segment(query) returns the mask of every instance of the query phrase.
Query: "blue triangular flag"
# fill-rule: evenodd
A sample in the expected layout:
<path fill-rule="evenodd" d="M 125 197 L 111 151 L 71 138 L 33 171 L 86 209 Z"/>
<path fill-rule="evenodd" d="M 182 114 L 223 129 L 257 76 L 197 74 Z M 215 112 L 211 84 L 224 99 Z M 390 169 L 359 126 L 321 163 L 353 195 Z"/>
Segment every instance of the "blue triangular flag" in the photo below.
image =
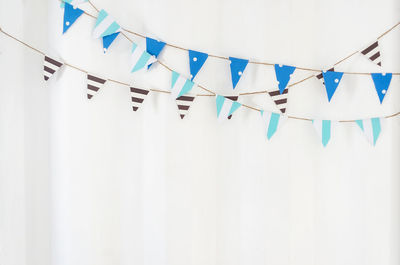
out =
<path fill-rule="evenodd" d="M 230 62 L 231 76 L 233 88 L 234 90 L 245 69 L 248 63 L 248 60 L 231 57 L 229 57 Z"/>
<path fill-rule="evenodd" d="M 392 73 L 371 73 L 371 76 L 375 85 L 376 90 L 381 104 L 382 104 L 384 98 L 388 90 L 392 77 Z"/>
<path fill-rule="evenodd" d="M 190 68 L 191 78 L 192 82 L 193 80 L 203 65 L 207 59 L 208 58 L 208 54 L 192 50 L 189 50 L 189 58 Z"/>
<path fill-rule="evenodd" d="M 166 43 L 161 41 L 146 37 L 146 51 L 157 58 L 161 52 L 164 47 Z M 147 66 L 149 69 L 152 64 L 151 64 Z"/>
<path fill-rule="evenodd" d="M 286 87 L 290 79 L 290 75 L 295 71 L 296 67 L 284 65 L 280 65 L 276 64 L 274 65 L 277 81 L 278 79 L 279 84 L 279 88 L 280 94 L 282 94 Z"/>
<path fill-rule="evenodd" d="M 338 86 L 343 75 L 343 72 L 325 71 L 326 72 L 322 72 L 327 93 L 328 99 L 330 101 Z"/>
<path fill-rule="evenodd" d="M 65 3 L 64 13 L 63 30 L 63 34 L 67 31 L 76 20 L 82 15 L 84 11 L 78 8 L 74 8 L 71 4 L 67 3 Z"/>
<path fill-rule="evenodd" d="M 103 47 L 104 53 L 105 53 L 111 44 L 116 38 L 119 34 L 121 32 L 117 32 L 115 33 L 114 33 L 110 35 L 105 36 L 101 39 L 103 39 Z"/>

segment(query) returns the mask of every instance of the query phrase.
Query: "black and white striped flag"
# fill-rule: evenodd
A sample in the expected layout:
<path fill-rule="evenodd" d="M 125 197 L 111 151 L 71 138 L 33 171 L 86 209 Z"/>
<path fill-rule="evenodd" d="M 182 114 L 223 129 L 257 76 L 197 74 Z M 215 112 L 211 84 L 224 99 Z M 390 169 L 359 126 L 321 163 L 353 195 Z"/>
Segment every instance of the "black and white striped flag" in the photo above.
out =
<path fill-rule="evenodd" d="M 87 74 L 87 98 L 90 99 L 98 92 L 101 87 L 105 84 L 106 80 L 90 74 Z"/>
<path fill-rule="evenodd" d="M 238 96 L 225 96 L 225 98 L 227 98 L 233 101 L 237 101 L 238 100 Z M 231 119 L 232 118 L 232 114 L 228 116 L 228 119 Z"/>
<path fill-rule="evenodd" d="M 189 110 L 189 109 L 195 98 L 195 95 L 186 94 L 177 98 L 176 101 L 178 109 L 179 114 L 182 120 L 187 114 Z"/>
<path fill-rule="evenodd" d="M 45 55 L 44 60 L 44 80 L 47 81 L 48 81 L 51 76 L 58 70 L 59 70 L 63 63 L 60 62 Z"/>
<path fill-rule="evenodd" d="M 286 88 L 281 94 L 279 89 L 273 91 L 269 91 L 268 93 L 276 105 L 280 110 L 283 113 L 285 113 L 287 105 L 288 91 L 290 89 Z"/>
<path fill-rule="evenodd" d="M 326 85 L 325 84 L 325 82 L 324 81 L 322 72 L 317 75 L 315 77 L 322 82 L 322 84 Z M 333 66 L 332 68 L 331 68 L 325 71 L 335 71 Z"/>
<path fill-rule="evenodd" d="M 362 54 L 368 58 L 370 60 L 375 63 L 379 66 L 382 66 L 380 54 L 380 49 L 378 41 L 376 39 L 376 41 L 360 52 Z"/>
<path fill-rule="evenodd" d="M 132 107 L 133 111 L 137 111 L 141 105 L 148 94 L 149 92 L 149 90 L 136 88 L 134 87 L 130 87 L 131 95 Z"/>

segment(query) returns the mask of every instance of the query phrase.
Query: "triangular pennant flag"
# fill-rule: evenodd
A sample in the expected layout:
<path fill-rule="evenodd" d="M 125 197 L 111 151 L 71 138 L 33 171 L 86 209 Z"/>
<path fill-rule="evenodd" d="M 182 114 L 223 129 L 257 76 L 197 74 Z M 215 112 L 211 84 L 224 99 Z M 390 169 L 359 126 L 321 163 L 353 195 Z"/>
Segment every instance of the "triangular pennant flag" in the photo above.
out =
<path fill-rule="evenodd" d="M 317 75 L 315 75 L 316 78 L 321 81 L 324 86 L 325 84 L 323 77 L 323 72 L 322 72 Z M 326 71 L 335 71 L 334 68 L 334 67 L 331 68 Z"/>
<path fill-rule="evenodd" d="M 121 31 L 121 27 L 120 26 L 106 11 L 102 9 L 98 14 L 98 15 L 94 29 L 93 33 L 93 37 L 96 38 L 102 38 Z"/>
<path fill-rule="evenodd" d="M 377 93 L 381 104 L 382 104 L 384 98 L 387 93 L 389 86 L 391 82 L 392 77 L 392 73 L 371 73 L 371 76 L 373 80 L 375 87 Z"/>
<path fill-rule="evenodd" d="M 293 73 L 295 71 L 296 67 L 284 65 L 276 64 L 274 66 L 277 80 L 279 84 L 278 84 L 281 95 L 287 86 L 290 79 L 290 77 Z"/>
<path fill-rule="evenodd" d="M 269 91 L 268 93 L 276 105 L 280 110 L 283 113 L 287 112 L 286 111 L 288 97 L 288 93 L 289 89 L 287 88 L 281 92 L 279 89 L 273 91 Z"/>
<path fill-rule="evenodd" d="M 328 71 L 324 71 L 326 72 L 322 72 L 326 89 L 327 94 L 329 102 L 331 101 L 331 99 L 337 88 L 343 75 L 343 72 L 338 72 Z"/>
<path fill-rule="evenodd" d="M 188 51 L 189 55 L 189 60 L 190 68 L 191 78 L 192 82 L 193 80 L 201 68 L 204 64 L 208 57 L 208 54 L 196 51 L 190 50 Z"/>
<path fill-rule="evenodd" d="M 166 43 L 152 38 L 146 37 L 146 51 L 150 54 L 154 56 L 156 57 L 154 58 L 158 58 L 159 55 L 163 49 L 166 44 Z M 149 69 L 152 64 L 149 64 L 148 67 Z"/>
<path fill-rule="evenodd" d="M 83 3 L 88 2 L 88 0 L 62 0 L 61 5 L 61 7 L 64 7 L 67 3 L 75 7 Z"/>
<path fill-rule="evenodd" d="M 67 31 L 76 20 L 82 15 L 84 11 L 80 9 L 75 7 L 68 3 L 65 3 L 64 13 L 63 26 L 63 34 Z"/>
<path fill-rule="evenodd" d="M 380 49 L 378 41 L 377 40 L 372 43 L 373 44 L 368 45 L 368 47 L 361 51 L 361 55 L 362 54 L 368 58 L 370 60 L 379 66 L 382 66 L 380 54 Z"/>
<path fill-rule="evenodd" d="M 175 99 L 179 97 L 184 95 L 190 91 L 195 87 L 195 83 L 179 74 L 178 72 L 172 71 L 171 90 L 171 96 Z"/>
<path fill-rule="evenodd" d="M 58 71 L 63 64 L 63 63 L 51 58 L 47 56 L 45 56 L 44 59 L 44 73 L 43 71 L 44 76 L 44 80 L 46 81 L 57 71 Z"/>
<path fill-rule="evenodd" d="M 90 99 L 94 96 L 105 83 L 106 81 L 107 80 L 90 74 L 87 74 L 87 98 Z"/>
<path fill-rule="evenodd" d="M 229 57 L 230 62 L 231 76 L 232 83 L 233 87 L 234 90 L 243 73 L 249 61 L 248 60 L 231 57 Z"/>
<path fill-rule="evenodd" d="M 287 116 L 282 115 L 277 113 L 270 112 L 262 110 L 260 111 L 261 115 L 266 126 L 266 131 L 268 141 L 284 123 L 287 119 Z"/>
<path fill-rule="evenodd" d="M 109 47 L 119 34 L 121 32 L 118 32 L 105 36 L 102 38 L 103 42 L 103 50 L 105 54 L 106 52 L 107 51 Z"/>
<path fill-rule="evenodd" d="M 238 96 L 224 96 L 227 98 L 233 101 L 237 101 L 238 100 Z M 231 119 L 233 114 L 232 114 L 228 116 L 228 119 Z"/>
<path fill-rule="evenodd" d="M 188 112 L 188 111 L 196 96 L 192 94 L 186 94 L 188 95 L 178 97 L 176 100 L 177 105 L 179 114 L 182 120 Z"/>
<path fill-rule="evenodd" d="M 229 99 L 223 96 L 219 95 L 216 96 L 217 116 L 218 120 L 226 120 L 231 115 L 240 107 L 241 107 L 241 104 L 235 101 Z"/>
<path fill-rule="evenodd" d="M 381 118 L 377 117 L 378 118 L 373 118 L 361 120 L 356 120 L 356 123 L 363 132 L 367 139 L 371 144 L 375 145 L 378 138 L 381 132 Z"/>
<path fill-rule="evenodd" d="M 141 89 L 133 87 L 130 87 L 131 95 L 132 107 L 133 111 L 137 111 L 150 91 L 145 89 Z"/>
<path fill-rule="evenodd" d="M 137 45 L 136 43 L 133 43 L 131 59 L 132 63 L 132 68 L 131 72 L 135 72 L 146 67 L 152 63 L 156 62 L 157 60 L 156 58 Z"/>
<path fill-rule="evenodd" d="M 313 120 L 312 123 L 318 134 L 321 139 L 323 146 L 326 147 L 331 137 L 331 127 L 332 123 L 331 120 Z"/>

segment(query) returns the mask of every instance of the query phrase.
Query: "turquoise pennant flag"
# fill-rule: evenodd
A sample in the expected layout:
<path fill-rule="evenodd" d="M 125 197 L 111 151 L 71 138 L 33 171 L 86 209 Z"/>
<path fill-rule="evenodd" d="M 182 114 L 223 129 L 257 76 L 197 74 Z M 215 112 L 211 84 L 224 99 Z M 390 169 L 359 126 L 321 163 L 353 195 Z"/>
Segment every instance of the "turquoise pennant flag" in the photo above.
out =
<path fill-rule="evenodd" d="M 106 52 L 108 48 L 118 35 L 121 30 L 120 26 L 105 10 L 101 10 L 98 15 L 93 33 L 93 37 L 96 38 L 102 38 L 103 40 L 103 46 L 104 52 Z"/>
<path fill-rule="evenodd" d="M 285 122 L 287 120 L 287 116 L 272 112 L 261 110 L 260 112 L 267 130 L 267 139 L 270 140 L 270 139 L 276 132 Z"/>
<path fill-rule="evenodd" d="M 290 77 L 293 73 L 295 71 L 296 67 L 284 65 L 280 65 L 276 64 L 274 65 L 277 81 L 280 83 L 278 84 L 279 90 L 281 95 L 287 86 L 290 79 Z"/>
<path fill-rule="evenodd" d="M 382 104 L 384 98 L 387 93 L 388 90 L 391 82 L 392 77 L 392 73 L 371 73 L 371 76 L 373 80 L 375 87 L 377 93 L 381 104 Z"/>
<path fill-rule="evenodd" d="M 231 57 L 229 57 L 230 62 L 231 76 L 232 83 L 233 87 L 234 90 L 243 73 L 248 63 L 248 60 Z"/>
<path fill-rule="evenodd" d="M 369 142 L 373 145 L 375 145 L 381 132 L 381 118 L 377 117 L 378 118 L 373 118 L 361 120 L 356 120 L 356 123 L 358 126 L 362 131 L 366 137 L 368 141 Z"/>
<path fill-rule="evenodd" d="M 188 51 L 189 55 L 189 61 L 190 67 L 191 79 L 193 82 L 193 80 L 204 64 L 208 57 L 208 54 L 196 51 L 190 50 Z"/>
<path fill-rule="evenodd" d="M 186 94 L 193 89 L 197 87 L 195 83 L 179 74 L 178 72 L 172 71 L 171 88 L 171 96 L 175 99 L 176 99 Z"/>
<path fill-rule="evenodd" d="M 225 120 L 229 119 L 227 118 L 232 115 L 238 108 L 242 106 L 241 104 L 237 102 L 220 95 L 217 95 L 216 98 L 217 113 L 217 117 L 219 121 Z"/>
<path fill-rule="evenodd" d="M 329 102 L 330 102 L 332 97 L 336 90 L 340 82 L 343 75 L 343 72 L 325 71 L 326 72 L 322 72 L 326 89 L 327 94 Z"/>
<path fill-rule="evenodd" d="M 323 146 L 326 147 L 331 137 L 331 128 L 332 122 L 329 120 L 313 120 L 312 122 L 315 129 L 316 129 L 317 133 L 320 137 L 322 141 Z"/>

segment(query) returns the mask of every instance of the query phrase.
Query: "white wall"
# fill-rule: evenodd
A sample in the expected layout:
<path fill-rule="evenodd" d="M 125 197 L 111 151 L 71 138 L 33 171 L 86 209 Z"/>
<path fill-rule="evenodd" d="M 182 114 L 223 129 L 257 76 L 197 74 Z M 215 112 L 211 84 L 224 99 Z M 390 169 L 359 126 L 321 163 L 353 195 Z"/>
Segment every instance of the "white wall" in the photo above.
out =
<path fill-rule="evenodd" d="M 176 107 L 166 94 L 152 94 L 137 113 L 131 113 L 129 89 L 109 82 L 89 103 L 85 98 L 85 75 L 70 68 L 64 69 L 45 85 L 42 79 L 42 58 L 0 35 L 0 147 L 0 264 L 55 264 L 59 265 L 118 264 L 169 265 L 190 264 L 307 264 L 340 265 L 344 264 L 391 265 L 399 264 L 399 171 L 399 127 L 395 120 L 388 120 L 376 147 L 371 147 L 354 124 L 341 124 L 335 129 L 329 146 L 324 149 L 310 123 L 291 120 L 267 143 L 259 113 L 244 109 L 238 110 L 230 122 L 217 124 L 214 98 L 198 97 L 186 119 L 180 120 Z M 282 1 L 249 1 L 225 0 L 183 1 L 93 0 L 94 4 L 109 11 L 123 26 L 177 45 L 215 54 L 324 69 L 372 40 L 399 20 L 400 3 L 394 0 Z M 61 35 L 62 13 L 58 1 L 0 1 L 0 27 L 70 63 L 104 76 L 148 88 L 169 89 L 170 74 L 157 65 L 148 74 L 129 75 L 130 43 L 119 37 L 106 55 L 102 54 L 101 41 L 92 39 L 93 18 L 81 17 L 65 35 Z M 400 78 L 395 77 L 383 105 L 379 104 L 372 82 L 368 76 L 345 76 L 329 105 L 323 88 L 317 80 L 308 80 L 290 90 L 288 114 L 313 118 L 348 119 L 387 115 L 398 111 Z M 228 62 L 210 58 L 196 79 L 199 83 L 224 95 L 272 88 L 275 80 L 272 68 L 249 65 L 236 90 L 231 90 Z M 400 32 L 399 28 L 381 40 L 384 70 L 400 72 L 399 50 Z M 187 54 L 167 47 L 160 59 L 180 72 L 188 73 Z M 343 71 L 381 71 L 362 56 L 357 55 L 338 68 Z M 240 102 L 270 110 L 275 108 L 267 95 L 241 97 Z M 292 81 L 300 80 L 310 73 L 297 71 Z"/>

